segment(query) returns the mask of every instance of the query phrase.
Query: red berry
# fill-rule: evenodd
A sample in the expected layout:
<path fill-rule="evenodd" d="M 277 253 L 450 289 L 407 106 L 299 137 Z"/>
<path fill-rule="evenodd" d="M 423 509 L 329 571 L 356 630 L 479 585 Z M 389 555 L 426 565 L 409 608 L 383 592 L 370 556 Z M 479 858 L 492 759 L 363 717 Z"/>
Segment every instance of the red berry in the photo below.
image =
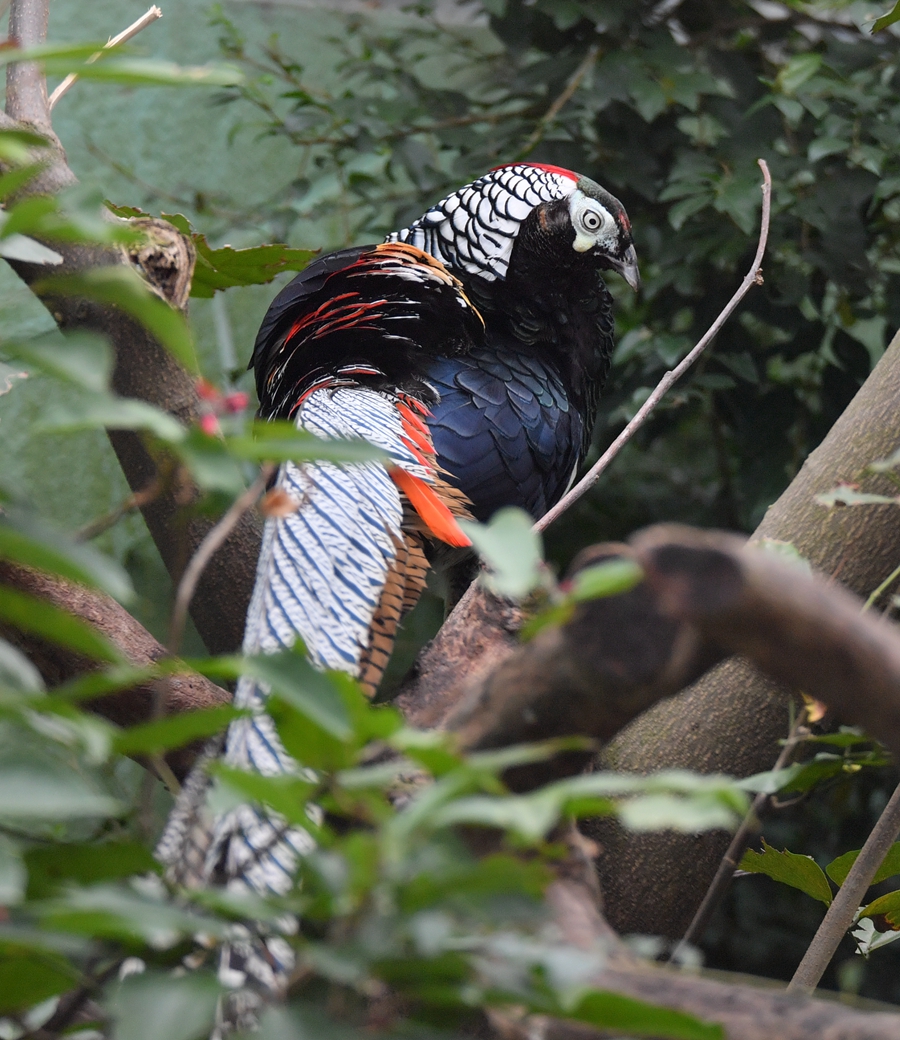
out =
<path fill-rule="evenodd" d="M 208 413 L 202 416 L 200 422 L 200 426 L 203 432 L 209 436 L 216 436 L 220 431 L 219 422 L 215 415 Z"/>
<path fill-rule="evenodd" d="M 236 413 L 243 411 L 249 405 L 249 394 L 243 391 L 235 391 L 228 394 L 224 399 L 224 406 L 227 412 Z"/>

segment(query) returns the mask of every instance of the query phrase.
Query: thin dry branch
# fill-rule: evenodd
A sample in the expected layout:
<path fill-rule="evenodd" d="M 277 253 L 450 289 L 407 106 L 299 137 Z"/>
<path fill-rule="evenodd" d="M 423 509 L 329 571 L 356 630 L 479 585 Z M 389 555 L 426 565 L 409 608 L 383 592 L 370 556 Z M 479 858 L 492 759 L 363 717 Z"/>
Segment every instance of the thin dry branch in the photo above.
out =
<path fill-rule="evenodd" d="M 841 588 L 804 573 L 770 553 L 748 547 L 736 536 L 671 525 L 658 525 L 637 534 L 628 545 L 597 546 L 583 552 L 574 565 L 574 571 L 612 557 L 630 557 L 641 565 L 646 579 L 629 593 L 581 604 L 566 625 L 541 631 L 531 642 L 519 647 L 483 679 L 459 692 L 458 704 L 444 722 L 470 750 L 576 733 L 606 740 L 656 701 L 674 694 L 722 659 L 740 653 L 773 678 L 828 704 L 842 720 L 857 723 L 900 753 L 900 629 L 860 611 L 860 600 Z M 535 786 L 547 777 L 531 767 L 516 780 L 516 786 Z M 568 773 L 580 763 L 571 758 L 556 769 Z"/>
<path fill-rule="evenodd" d="M 728 848 L 723 856 L 718 869 L 702 901 L 685 933 L 672 953 L 671 959 L 677 963 L 686 947 L 700 940 L 713 913 L 730 885 L 743 854 L 746 850 L 751 836 L 758 828 L 759 817 L 771 800 L 770 794 L 760 792 L 754 799 L 750 809 L 736 831 Z M 778 771 L 789 764 L 798 747 L 810 734 L 806 724 L 808 712 L 804 709 L 798 713 L 787 739 L 773 767 L 773 771 Z"/>
<path fill-rule="evenodd" d="M 702 338 L 676 367 L 665 374 L 636 414 L 586 475 L 551 509 L 535 525 L 535 530 L 542 531 L 567 510 L 595 484 L 628 442 L 646 421 L 668 391 L 696 361 L 719 331 L 752 286 L 762 283 L 761 266 L 768 238 L 771 207 L 771 178 L 766 161 L 761 158 L 758 162 L 763 174 L 761 227 L 757 249 L 752 266 L 737 290 Z"/>
<path fill-rule="evenodd" d="M 585 56 L 567 82 L 565 87 L 538 122 L 519 154 L 521 160 L 531 153 L 544 136 L 547 130 L 565 106 L 575 94 L 585 77 L 593 67 L 596 62 L 600 48 L 596 45 L 592 45 Z"/>
<path fill-rule="evenodd" d="M 169 646 L 171 653 L 177 653 L 183 633 L 189 607 L 201 576 L 212 558 L 226 541 L 244 515 L 251 509 L 265 489 L 275 467 L 271 464 L 266 464 L 248 489 L 240 495 L 216 524 L 207 534 L 196 550 L 184 571 L 177 589 L 170 625 Z"/>
<path fill-rule="evenodd" d="M 112 49 L 131 39 L 153 22 L 162 17 L 162 12 L 159 7 L 154 5 L 127 28 L 108 41 L 103 50 Z M 71 73 L 63 79 L 50 95 L 48 101 L 48 112 L 52 110 L 61 97 L 80 79 L 78 73 Z M 87 58 L 88 62 L 94 62 L 102 56 L 102 50 Z"/>
<path fill-rule="evenodd" d="M 851 924 L 868 888 L 891 847 L 900 835 L 900 785 L 891 797 L 836 895 L 788 986 L 788 992 L 812 993 L 817 986 Z"/>

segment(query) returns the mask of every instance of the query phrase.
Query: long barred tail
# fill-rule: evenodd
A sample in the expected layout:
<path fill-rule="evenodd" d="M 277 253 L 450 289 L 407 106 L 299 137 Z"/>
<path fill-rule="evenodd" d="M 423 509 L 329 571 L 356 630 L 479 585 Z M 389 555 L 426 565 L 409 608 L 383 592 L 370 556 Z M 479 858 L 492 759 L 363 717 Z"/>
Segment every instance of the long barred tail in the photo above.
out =
<path fill-rule="evenodd" d="M 357 677 L 369 692 L 373 691 L 386 665 L 400 618 L 417 600 L 425 583 L 424 537 L 467 545 L 455 517 L 466 515 L 464 502 L 439 478 L 420 403 L 402 394 L 345 386 L 319 388 L 305 399 L 296 424 L 322 437 L 361 437 L 386 451 L 391 461 L 341 465 L 323 463 L 283 465 L 277 484 L 296 505 L 294 512 L 267 521 L 243 646 L 245 655 L 274 652 L 291 647 L 299 635 L 316 667 L 343 670 Z M 246 804 L 216 816 L 207 804 L 208 783 L 205 769 L 214 751 L 188 780 L 156 852 L 173 882 L 189 887 L 219 886 L 279 896 L 290 890 L 299 859 L 315 846 L 308 832 L 257 806 Z M 245 677 L 238 685 L 234 704 L 250 713 L 229 725 L 222 758 L 228 766 L 268 776 L 301 772 L 303 767 L 288 755 L 266 710 L 267 687 Z M 229 986 L 273 993 L 281 989 L 292 965 L 290 947 L 280 936 L 252 936 L 246 930 L 223 950 L 219 977 Z M 229 1016 L 234 1021 L 255 1005 L 250 993 L 235 1001 Z"/>

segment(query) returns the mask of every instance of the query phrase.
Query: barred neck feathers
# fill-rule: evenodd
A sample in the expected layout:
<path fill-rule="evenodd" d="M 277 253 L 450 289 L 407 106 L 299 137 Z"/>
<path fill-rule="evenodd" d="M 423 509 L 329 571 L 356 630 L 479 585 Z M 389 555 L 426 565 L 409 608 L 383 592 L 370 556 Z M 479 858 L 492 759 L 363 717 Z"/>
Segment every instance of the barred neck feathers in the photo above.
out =
<path fill-rule="evenodd" d="M 497 168 L 437 203 L 420 218 L 404 229 L 388 236 L 388 242 L 407 242 L 431 254 L 459 275 L 477 276 L 489 282 L 505 278 L 514 241 L 522 223 L 533 209 L 541 203 L 568 198 L 575 190 L 579 179 L 576 174 L 555 166 L 521 163 Z"/>

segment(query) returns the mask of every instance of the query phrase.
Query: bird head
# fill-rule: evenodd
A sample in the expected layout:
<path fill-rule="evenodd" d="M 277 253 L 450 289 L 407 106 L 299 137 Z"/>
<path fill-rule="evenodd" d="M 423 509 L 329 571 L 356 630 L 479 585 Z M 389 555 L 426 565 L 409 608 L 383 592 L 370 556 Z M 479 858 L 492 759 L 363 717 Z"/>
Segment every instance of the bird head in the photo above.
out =
<path fill-rule="evenodd" d="M 622 204 L 598 184 L 585 177 L 580 177 L 568 199 L 567 212 L 568 221 L 574 235 L 570 243 L 574 251 L 596 260 L 599 268 L 616 270 L 634 291 L 638 291 L 641 283 L 636 251 L 633 243 L 630 222 Z"/>
<path fill-rule="evenodd" d="M 635 291 L 641 284 L 630 224 L 622 203 L 595 182 L 561 167 L 521 162 L 499 167 L 441 200 L 408 227 L 389 236 L 389 241 L 410 242 L 439 259 L 455 272 L 478 276 L 488 281 L 506 278 L 515 243 L 522 232 L 541 231 L 555 244 L 564 242 L 566 248 L 556 258 L 619 272 Z"/>

